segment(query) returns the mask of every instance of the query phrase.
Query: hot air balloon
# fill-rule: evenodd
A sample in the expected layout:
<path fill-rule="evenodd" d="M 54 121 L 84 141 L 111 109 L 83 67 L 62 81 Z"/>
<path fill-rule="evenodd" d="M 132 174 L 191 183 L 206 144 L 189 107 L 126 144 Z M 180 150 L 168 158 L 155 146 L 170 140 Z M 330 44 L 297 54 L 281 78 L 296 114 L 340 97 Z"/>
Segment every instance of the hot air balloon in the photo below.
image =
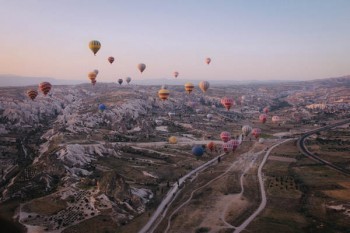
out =
<path fill-rule="evenodd" d="M 280 121 L 280 117 L 278 116 L 273 116 L 272 119 L 273 124 L 274 123 L 278 123 Z"/>
<path fill-rule="evenodd" d="M 265 140 L 264 138 L 259 138 L 258 142 L 261 144 L 263 144 Z"/>
<path fill-rule="evenodd" d="M 161 87 L 161 89 L 168 89 L 168 86 L 165 84 L 164 83 Z"/>
<path fill-rule="evenodd" d="M 91 80 L 96 79 L 97 75 L 94 71 L 88 73 L 88 78 Z"/>
<path fill-rule="evenodd" d="M 45 96 L 50 92 L 52 85 L 48 82 L 43 82 L 39 84 L 39 88 L 41 91 Z"/>
<path fill-rule="evenodd" d="M 253 128 L 252 130 L 252 134 L 255 138 L 259 138 L 259 137 L 261 133 L 261 129 L 257 128 Z"/>
<path fill-rule="evenodd" d="M 91 80 L 92 85 L 95 85 L 96 83 L 96 79 L 92 79 L 94 80 Z"/>
<path fill-rule="evenodd" d="M 155 121 L 158 126 L 162 125 L 163 124 L 163 120 L 161 119 L 156 119 Z"/>
<path fill-rule="evenodd" d="M 210 142 L 207 144 L 207 148 L 212 152 L 215 148 L 216 146 L 214 142 Z"/>
<path fill-rule="evenodd" d="M 109 58 L 108 56 L 108 60 L 111 65 L 114 61 L 115 60 L 114 57 L 110 56 Z"/>
<path fill-rule="evenodd" d="M 233 145 L 231 143 L 227 142 L 226 142 L 222 144 L 222 148 L 225 153 L 228 153 L 232 151 L 233 147 Z"/>
<path fill-rule="evenodd" d="M 266 115 L 269 111 L 269 107 L 265 107 L 263 110 L 263 111 Z"/>
<path fill-rule="evenodd" d="M 185 84 L 185 89 L 188 93 L 189 95 L 191 93 L 194 87 L 195 86 L 191 83 L 189 82 Z"/>
<path fill-rule="evenodd" d="M 145 71 L 146 65 L 142 63 L 139 63 L 141 64 L 137 64 L 139 65 L 137 66 L 140 72 L 143 73 L 144 69 Z"/>
<path fill-rule="evenodd" d="M 164 101 L 168 99 L 170 92 L 168 90 L 164 89 L 160 89 L 158 92 L 158 95 L 160 99 Z"/>
<path fill-rule="evenodd" d="M 251 133 L 252 129 L 253 128 L 248 125 L 244 125 L 242 128 L 242 133 L 246 136 L 247 136 Z"/>
<path fill-rule="evenodd" d="M 267 115 L 265 114 L 261 114 L 259 117 L 260 122 L 264 124 L 265 123 L 267 119 Z"/>
<path fill-rule="evenodd" d="M 210 86 L 209 82 L 205 81 L 201 81 L 199 84 L 199 88 L 205 93 L 209 87 Z"/>
<path fill-rule="evenodd" d="M 175 78 L 177 78 L 179 74 L 179 72 L 175 71 L 173 74 Z"/>
<path fill-rule="evenodd" d="M 95 56 L 96 54 L 99 50 L 101 47 L 101 46 L 100 42 L 96 40 L 93 40 L 89 42 L 89 47 L 92 51 L 94 54 Z"/>
<path fill-rule="evenodd" d="M 231 98 L 227 97 L 223 97 L 221 100 L 222 105 L 228 110 L 226 111 L 229 111 L 231 107 L 234 103 L 234 100 Z"/>
<path fill-rule="evenodd" d="M 118 79 L 118 83 L 121 85 L 123 83 L 123 79 Z"/>
<path fill-rule="evenodd" d="M 97 75 L 98 75 L 99 71 L 100 70 L 96 69 L 92 71 Z"/>
<path fill-rule="evenodd" d="M 196 156 L 196 157 L 200 157 L 201 156 L 204 154 L 204 150 L 203 150 L 202 146 L 197 146 L 199 145 L 195 146 L 192 148 L 192 154 Z"/>
<path fill-rule="evenodd" d="M 128 84 L 131 82 L 131 78 L 129 77 L 128 78 L 127 76 L 126 81 Z"/>
<path fill-rule="evenodd" d="M 208 118 L 210 122 L 213 117 L 213 115 L 211 114 L 207 114 L 207 120 Z"/>
<path fill-rule="evenodd" d="M 225 131 L 223 131 L 220 135 L 221 140 L 225 142 L 229 141 L 230 137 L 231 139 L 231 134 L 229 132 Z"/>
<path fill-rule="evenodd" d="M 170 118 L 176 115 L 174 112 L 168 112 L 168 115 Z"/>
<path fill-rule="evenodd" d="M 170 136 L 168 140 L 170 144 L 176 144 L 177 142 L 177 138 L 175 136 L 171 136 L 171 138 Z"/>
<path fill-rule="evenodd" d="M 31 89 L 27 91 L 27 94 L 30 99 L 33 100 L 37 97 L 38 93 L 36 90 Z"/>
<path fill-rule="evenodd" d="M 206 64 L 208 64 L 208 66 L 211 62 L 211 57 L 210 59 L 209 57 L 205 59 Z"/>
<path fill-rule="evenodd" d="M 98 109 L 100 112 L 104 112 L 106 110 L 106 106 L 103 104 L 99 104 Z"/>
<path fill-rule="evenodd" d="M 236 149 L 239 145 L 239 144 L 238 140 L 233 140 L 235 139 L 228 141 L 228 144 L 229 142 L 232 146 L 232 151 L 235 151 Z"/>

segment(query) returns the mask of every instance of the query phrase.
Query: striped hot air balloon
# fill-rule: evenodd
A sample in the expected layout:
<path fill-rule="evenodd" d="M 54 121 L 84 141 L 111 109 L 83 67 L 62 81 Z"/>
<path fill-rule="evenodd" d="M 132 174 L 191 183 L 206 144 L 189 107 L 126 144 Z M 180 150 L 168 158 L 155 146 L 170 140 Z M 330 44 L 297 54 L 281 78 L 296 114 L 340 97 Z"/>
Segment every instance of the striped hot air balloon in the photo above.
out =
<path fill-rule="evenodd" d="M 161 89 L 158 91 L 158 95 L 160 99 L 164 101 L 168 99 L 170 92 L 166 89 Z"/>
<path fill-rule="evenodd" d="M 222 144 L 222 148 L 225 153 L 228 153 L 232 151 L 233 147 L 233 145 L 231 143 L 227 142 L 226 142 Z"/>
<path fill-rule="evenodd" d="M 185 87 L 185 89 L 188 93 L 189 95 L 191 93 L 194 87 L 195 86 L 191 83 L 189 82 L 184 85 Z"/>
<path fill-rule="evenodd" d="M 208 89 L 210 86 L 209 82 L 205 81 L 201 81 L 199 84 L 199 88 L 205 93 Z"/>
<path fill-rule="evenodd" d="M 39 88 L 41 91 L 45 96 L 50 92 L 52 85 L 48 82 L 43 82 L 39 84 Z"/>
<path fill-rule="evenodd" d="M 242 133 L 246 136 L 247 136 L 251 133 L 252 129 L 253 128 L 248 125 L 244 125 L 242 128 Z"/>
<path fill-rule="evenodd" d="M 38 93 L 36 90 L 31 89 L 27 91 L 27 94 L 30 99 L 33 100 L 37 97 Z"/>
<path fill-rule="evenodd" d="M 229 142 L 232 146 L 232 151 L 235 151 L 239 145 L 239 144 L 238 140 L 233 140 L 235 139 L 228 141 L 228 144 Z"/>
<path fill-rule="evenodd" d="M 95 56 L 96 54 L 99 50 L 101 48 L 101 44 L 100 42 L 96 40 L 93 40 L 89 42 L 89 47 L 92 51 L 94 54 Z"/>

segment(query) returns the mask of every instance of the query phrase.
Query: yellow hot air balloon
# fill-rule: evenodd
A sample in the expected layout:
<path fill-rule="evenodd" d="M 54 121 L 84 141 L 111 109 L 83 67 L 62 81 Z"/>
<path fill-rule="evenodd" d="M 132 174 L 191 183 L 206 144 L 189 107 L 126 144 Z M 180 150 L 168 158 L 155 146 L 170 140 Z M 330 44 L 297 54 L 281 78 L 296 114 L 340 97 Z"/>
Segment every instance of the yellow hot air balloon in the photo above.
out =
<path fill-rule="evenodd" d="M 177 142 L 177 138 L 175 136 L 171 136 L 171 138 L 170 136 L 168 140 L 170 144 L 176 144 Z"/>
<path fill-rule="evenodd" d="M 166 89 L 161 89 L 158 91 L 158 95 L 160 99 L 164 101 L 168 99 L 170 92 Z"/>
<path fill-rule="evenodd" d="M 99 50 L 101 48 L 101 44 L 100 42 L 96 40 L 93 40 L 89 42 L 89 47 L 92 51 L 94 54 L 95 56 L 96 54 Z"/>
<path fill-rule="evenodd" d="M 201 81 L 199 84 L 199 88 L 204 92 L 206 92 L 210 85 L 209 82 L 205 81 Z"/>
<path fill-rule="evenodd" d="M 191 83 L 189 82 L 185 84 L 185 90 L 190 94 L 192 91 L 194 87 L 195 86 Z"/>
<path fill-rule="evenodd" d="M 88 78 L 91 80 L 96 79 L 97 74 L 95 74 L 97 73 L 93 71 L 88 73 Z"/>

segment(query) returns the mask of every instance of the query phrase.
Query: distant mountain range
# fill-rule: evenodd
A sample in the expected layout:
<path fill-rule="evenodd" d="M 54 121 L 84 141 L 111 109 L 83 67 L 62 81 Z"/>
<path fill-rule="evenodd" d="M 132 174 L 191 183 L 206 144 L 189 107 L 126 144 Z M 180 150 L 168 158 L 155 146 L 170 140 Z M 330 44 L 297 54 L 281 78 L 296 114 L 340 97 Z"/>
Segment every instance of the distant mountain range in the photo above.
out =
<path fill-rule="evenodd" d="M 4 87 L 7 86 L 25 86 L 38 85 L 40 82 L 47 81 L 54 85 L 75 85 L 79 84 L 88 83 L 88 80 L 69 80 L 59 79 L 48 77 L 28 77 L 13 75 L 0 75 L 0 86 Z M 210 84 L 218 86 L 223 85 L 240 85 L 257 84 L 280 83 L 301 82 L 304 80 L 237 80 L 210 80 Z M 182 85 L 186 82 L 191 82 L 196 84 L 201 80 L 193 79 L 184 79 L 166 78 L 161 79 L 152 79 L 132 80 L 132 84 L 143 85 L 164 85 L 162 84 L 171 85 Z M 332 81 L 340 79 L 349 79 L 349 76 L 342 76 L 344 77 L 322 79 L 312 80 L 306 80 L 309 82 L 314 81 L 318 82 L 327 81 Z"/>

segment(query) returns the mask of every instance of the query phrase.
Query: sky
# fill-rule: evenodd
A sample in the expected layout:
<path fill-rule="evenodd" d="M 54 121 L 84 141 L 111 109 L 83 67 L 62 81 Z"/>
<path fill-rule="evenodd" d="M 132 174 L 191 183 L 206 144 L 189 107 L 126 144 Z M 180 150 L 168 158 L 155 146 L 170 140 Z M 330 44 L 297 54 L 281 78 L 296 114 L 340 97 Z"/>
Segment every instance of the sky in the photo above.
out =
<path fill-rule="evenodd" d="M 350 0 L 344 0 L 173 0 L 85 1 L 81 0 L 0 0 L 0 50 L 0 74 L 7 74 L 77 80 L 87 80 L 87 73 L 95 69 L 100 71 L 96 81 L 110 82 L 129 76 L 135 79 L 171 79 L 174 71 L 180 72 L 178 79 L 219 80 L 308 80 L 320 78 L 336 77 L 350 74 Z M 90 40 L 98 40 L 103 45 L 95 57 L 88 47 Z M 137 63 L 145 63 L 147 67 L 142 76 L 137 69 Z M 106 59 L 110 56 L 115 56 L 115 61 L 111 66 Z M 205 64 L 205 57 L 209 57 L 213 60 L 209 66 Z"/>

